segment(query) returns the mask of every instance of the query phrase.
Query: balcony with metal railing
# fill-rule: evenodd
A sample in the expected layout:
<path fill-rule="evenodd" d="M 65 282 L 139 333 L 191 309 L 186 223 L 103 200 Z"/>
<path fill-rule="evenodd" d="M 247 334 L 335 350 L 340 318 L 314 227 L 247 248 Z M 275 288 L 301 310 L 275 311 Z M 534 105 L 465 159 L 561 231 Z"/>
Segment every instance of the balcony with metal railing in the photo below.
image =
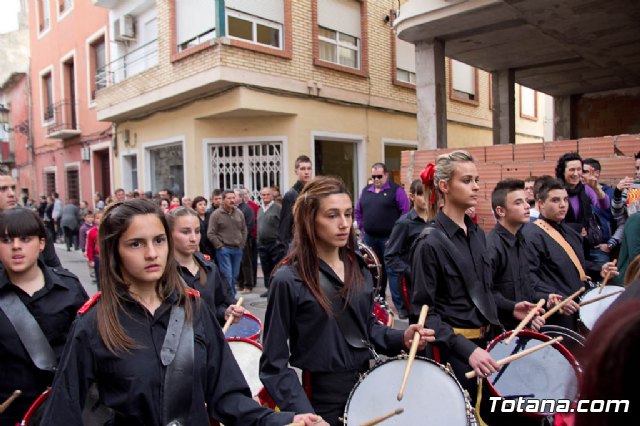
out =
<path fill-rule="evenodd" d="M 96 92 L 121 82 L 158 64 L 158 40 L 155 39 L 126 53 L 119 58 L 101 68 L 96 70 L 95 81 L 95 88 Z"/>
<path fill-rule="evenodd" d="M 76 116 L 76 110 L 77 104 L 69 100 L 63 100 L 55 104 L 49 105 L 44 114 L 45 118 L 49 123 L 46 129 L 47 135 L 46 137 L 50 139 L 69 139 L 81 134 Z"/>

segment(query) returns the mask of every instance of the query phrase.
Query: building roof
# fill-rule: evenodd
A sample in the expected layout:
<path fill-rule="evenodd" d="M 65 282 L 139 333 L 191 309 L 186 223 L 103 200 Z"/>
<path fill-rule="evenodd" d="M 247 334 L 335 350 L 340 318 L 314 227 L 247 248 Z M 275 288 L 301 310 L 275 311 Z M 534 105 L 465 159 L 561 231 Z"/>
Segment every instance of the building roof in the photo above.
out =
<path fill-rule="evenodd" d="M 640 86 L 640 1 L 634 0 L 410 0 L 403 4 L 395 21 L 399 38 L 414 43 L 439 39 L 444 41 L 447 56 L 490 72 L 510 68 L 515 70 L 515 79 L 517 83 L 554 96 L 589 93 Z"/>

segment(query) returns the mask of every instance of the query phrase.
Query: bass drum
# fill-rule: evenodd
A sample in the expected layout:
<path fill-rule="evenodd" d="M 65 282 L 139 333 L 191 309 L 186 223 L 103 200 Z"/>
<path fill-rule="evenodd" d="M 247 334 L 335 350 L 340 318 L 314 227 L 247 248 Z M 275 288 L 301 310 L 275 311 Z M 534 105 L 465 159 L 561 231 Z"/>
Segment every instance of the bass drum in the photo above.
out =
<path fill-rule="evenodd" d="M 585 343 L 585 338 L 580 334 L 574 331 L 564 327 L 555 325 L 543 325 L 539 332 L 552 338 L 559 337 L 563 337 L 562 346 L 566 347 L 574 356 L 577 356 L 583 348 Z"/>

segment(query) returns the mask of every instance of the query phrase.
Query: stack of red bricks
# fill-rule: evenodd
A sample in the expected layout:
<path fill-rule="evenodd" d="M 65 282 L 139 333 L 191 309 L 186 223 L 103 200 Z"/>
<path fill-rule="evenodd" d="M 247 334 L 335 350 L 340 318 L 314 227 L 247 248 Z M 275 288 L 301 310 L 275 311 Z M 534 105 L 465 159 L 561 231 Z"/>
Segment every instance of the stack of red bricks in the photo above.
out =
<path fill-rule="evenodd" d="M 499 145 L 463 148 L 475 157 L 480 179 L 480 194 L 477 208 L 478 222 L 486 232 L 494 227 L 495 220 L 491 211 L 491 193 L 498 181 L 507 178 L 516 178 L 523 179 L 529 176 L 554 175 L 557 159 L 566 152 L 577 152 L 584 158 L 594 158 L 600 161 L 602 167 L 601 182 L 614 186 L 625 176 L 634 176 L 634 154 L 640 150 L 640 135 L 620 135 L 586 139 L 557 141 L 534 144 Z M 434 162 L 438 155 L 452 151 L 455 149 L 439 149 L 420 151 L 403 151 L 402 156 L 402 182 L 407 190 L 412 180 L 418 178 L 427 163 Z"/>

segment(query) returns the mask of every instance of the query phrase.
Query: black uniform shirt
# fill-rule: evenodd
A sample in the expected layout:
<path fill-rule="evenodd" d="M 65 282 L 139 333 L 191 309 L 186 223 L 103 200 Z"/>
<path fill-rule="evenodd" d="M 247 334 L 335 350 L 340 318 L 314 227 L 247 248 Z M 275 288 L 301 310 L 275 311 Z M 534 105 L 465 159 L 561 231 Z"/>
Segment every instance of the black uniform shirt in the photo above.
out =
<path fill-rule="evenodd" d="M 417 213 L 414 208 L 407 213 L 399 218 L 395 223 L 384 252 L 384 263 L 386 267 L 391 269 L 398 274 L 405 274 L 410 275 L 411 271 L 410 262 L 410 253 L 413 243 L 427 225 L 427 224 Z"/>
<path fill-rule="evenodd" d="M 172 305 L 178 301 L 175 294 L 163 302 L 153 315 L 145 308 L 136 302 L 127 294 L 123 294 L 119 319 L 126 332 L 139 346 L 116 356 L 109 352 L 98 335 L 96 308 L 91 309 L 77 320 L 62 357 L 42 424 L 50 426 L 82 426 L 82 406 L 91 383 L 97 383 L 101 401 L 116 412 L 112 426 L 162 426 L 163 386 L 166 369 L 161 363 L 160 352 L 164 341 Z M 259 406 L 251 397 L 250 391 L 218 324 L 206 304 L 197 302 L 194 311 L 194 378 L 192 392 L 191 416 L 185 424 L 192 426 L 209 426 L 209 415 L 227 425 L 280 425 L 290 423 L 294 413 L 277 413 Z"/>
<path fill-rule="evenodd" d="M 545 294 L 536 294 L 530 282 L 529 265 L 526 250 L 526 243 L 522 234 L 522 226 L 514 235 L 499 223 L 487 234 L 487 250 L 492 269 L 493 294 L 499 311 L 499 318 L 507 329 L 513 329 L 519 323 L 513 316 L 513 311 L 517 302 L 526 301 L 535 303 L 541 298 L 547 299 Z"/>
<path fill-rule="evenodd" d="M 312 372 L 347 372 L 361 369 L 371 357 L 369 349 L 356 349 L 348 344 L 335 319 L 329 317 L 301 279 L 293 266 L 284 264 L 273 276 L 265 320 L 263 353 L 260 363 L 260 378 L 271 396 L 280 408 L 298 412 L 313 412 L 313 408 L 307 398 L 295 372 L 289 365 Z M 362 262 L 361 270 L 365 277 L 364 291 L 354 295 L 349 303 L 355 314 L 361 330 L 366 330 L 369 340 L 378 352 L 389 355 L 397 355 L 403 349 L 403 331 L 390 329 L 379 324 L 373 314 L 373 293 L 371 276 Z M 327 264 L 320 260 L 320 270 L 335 284 L 339 286 L 344 285 Z"/>
<path fill-rule="evenodd" d="M 30 296 L 18 287 L 12 284 L 3 269 L 0 274 L 0 294 L 15 292 L 36 320 L 50 344 L 57 358 L 59 359 L 72 324 L 78 310 L 89 297 L 75 275 L 62 268 L 50 268 L 38 261 L 38 265 L 44 274 L 44 287 Z M 0 402 L 4 401 L 15 389 L 22 390 L 22 396 L 12 403 L 4 414 L 0 414 L 0 425 L 11 425 L 19 422 L 31 404 L 53 381 L 53 373 L 40 370 L 34 365 L 13 326 L 4 313 L 0 308 Z"/>
<path fill-rule="evenodd" d="M 535 224 L 525 224 L 522 231 L 527 243 L 527 252 L 529 263 L 530 278 L 536 292 L 547 294 L 553 293 L 568 296 L 584 285 L 575 266 L 563 248 L 550 237 L 545 231 Z M 574 250 L 581 264 L 585 266 L 581 236 L 577 232 L 567 225 L 553 222 L 540 215 L 540 219 L 544 220 L 561 234 Z"/>
<path fill-rule="evenodd" d="M 200 269 L 195 276 L 185 267 L 178 265 L 178 269 L 179 273 L 189 287 L 193 288 L 199 291 L 202 299 L 214 313 L 218 321 L 221 325 L 225 323 L 225 313 L 228 306 L 236 303 L 235 299 L 228 292 L 229 287 L 225 280 L 223 280 L 218 268 L 210 261 L 206 260 L 201 253 L 195 253 L 194 256 L 197 262 L 203 267 L 206 272 L 206 280 L 204 286 L 200 283 Z"/>
<path fill-rule="evenodd" d="M 465 215 L 466 233 L 455 223 L 441 211 L 437 215 L 432 225 L 444 233 L 444 237 L 449 239 L 457 250 L 453 254 L 443 242 L 433 234 L 417 242 L 412 261 L 412 275 L 411 280 L 413 284 L 412 303 L 414 312 L 419 312 L 423 304 L 430 306 L 425 326 L 436 331 L 436 343 L 444 344 L 465 359 L 474 351 L 477 345 L 460 335 L 454 334 L 452 328 L 478 328 L 490 324 L 499 324 L 496 307 L 490 289 L 490 267 L 484 258 L 486 249 L 485 236 L 482 230 Z M 466 283 L 465 276 L 471 277 L 472 282 Z"/>

